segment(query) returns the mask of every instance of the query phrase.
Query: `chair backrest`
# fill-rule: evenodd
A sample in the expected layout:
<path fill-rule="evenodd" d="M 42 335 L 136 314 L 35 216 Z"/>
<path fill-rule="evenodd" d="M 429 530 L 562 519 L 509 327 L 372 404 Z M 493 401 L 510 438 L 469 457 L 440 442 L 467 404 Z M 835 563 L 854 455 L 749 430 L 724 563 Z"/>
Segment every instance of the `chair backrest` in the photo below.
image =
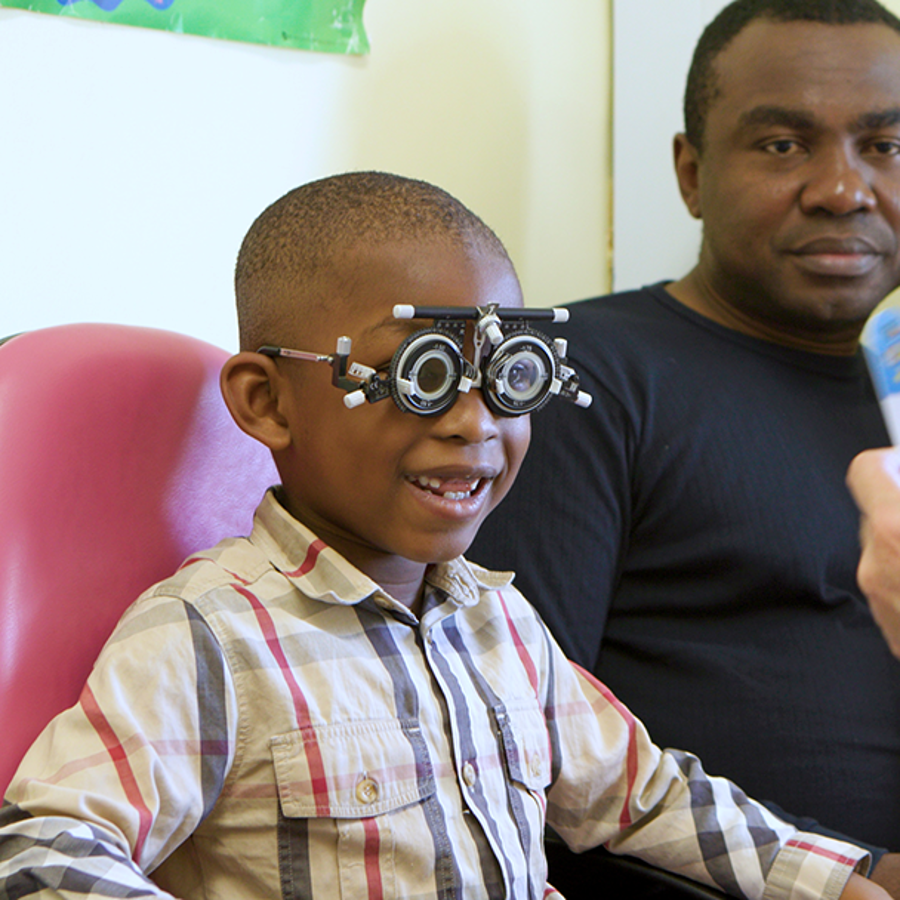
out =
<path fill-rule="evenodd" d="M 156 329 L 100 324 L 77 324 L 26 332 L 0 344 L 0 729 L 0 794 L 30 743 L 54 715 L 76 702 L 94 659 L 123 611 L 145 588 L 174 571 L 185 557 L 230 535 L 250 533 L 253 511 L 277 473 L 267 450 L 236 428 L 221 398 L 217 379 L 227 351 L 190 337 Z"/>

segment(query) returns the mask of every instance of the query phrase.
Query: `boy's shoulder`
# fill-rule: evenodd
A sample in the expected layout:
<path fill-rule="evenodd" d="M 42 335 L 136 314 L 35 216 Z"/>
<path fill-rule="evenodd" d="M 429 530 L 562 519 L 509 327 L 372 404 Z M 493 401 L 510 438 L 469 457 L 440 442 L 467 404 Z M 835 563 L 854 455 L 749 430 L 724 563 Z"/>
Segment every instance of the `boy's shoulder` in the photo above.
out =
<path fill-rule="evenodd" d="M 189 556 L 173 574 L 151 587 L 142 595 L 141 600 L 164 596 L 176 596 L 189 603 L 195 603 L 209 593 L 225 588 L 250 587 L 272 569 L 272 564 L 264 552 L 248 537 L 231 537 L 221 541 L 213 547 Z"/>
<path fill-rule="evenodd" d="M 273 569 L 265 554 L 247 537 L 226 538 L 213 547 L 195 554 L 186 559 L 174 573 L 148 588 L 124 612 L 111 639 L 112 644 L 134 634 L 166 624 L 177 627 L 176 623 L 188 624 L 192 619 L 205 621 L 209 626 L 222 637 L 232 629 L 227 624 L 229 613 L 247 605 L 247 597 L 264 594 L 261 583 Z"/>
<path fill-rule="evenodd" d="M 195 607 L 203 612 L 213 611 L 218 603 L 228 605 L 227 597 L 241 592 L 245 595 L 259 591 L 259 582 L 278 571 L 272 560 L 273 548 L 277 548 L 277 537 L 271 534 L 266 522 L 266 510 L 278 502 L 268 493 L 257 509 L 251 535 L 225 538 L 212 547 L 196 552 L 183 561 L 175 572 L 145 590 L 128 611 L 131 615 L 173 601 Z"/>

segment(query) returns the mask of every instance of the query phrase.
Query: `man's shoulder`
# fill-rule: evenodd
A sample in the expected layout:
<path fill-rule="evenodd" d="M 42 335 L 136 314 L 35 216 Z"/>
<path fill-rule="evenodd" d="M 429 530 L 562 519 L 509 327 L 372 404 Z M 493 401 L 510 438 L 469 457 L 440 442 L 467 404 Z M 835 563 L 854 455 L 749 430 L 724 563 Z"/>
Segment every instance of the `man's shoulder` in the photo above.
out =
<path fill-rule="evenodd" d="M 586 328 L 591 334 L 591 338 L 600 337 L 611 330 L 622 335 L 630 331 L 641 332 L 651 332 L 658 329 L 661 333 L 670 332 L 682 318 L 678 302 L 668 294 L 663 282 L 638 289 L 613 293 L 575 301 L 564 304 L 570 315 L 568 329 L 573 334 L 581 334 Z"/>
<path fill-rule="evenodd" d="M 666 295 L 664 282 L 635 289 L 605 294 L 569 302 L 564 305 L 573 315 L 580 314 L 606 316 L 604 315 L 618 316 L 639 313 L 653 312 L 661 308 L 661 298 Z"/>
<path fill-rule="evenodd" d="M 697 326 L 689 317 L 684 317 L 679 303 L 668 294 L 663 282 L 638 289 L 609 294 L 572 302 L 565 305 L 570 314 L 569 321 L 555 330 L 554 334 L 568 340 L 570 357 L 577 366 L 585 366 L 592 372 L 595 364 L 603 371 L 633 364 L 643 366 L 642 360 L 681 345 L 690 345 L 706 336 L 696 335 Z"/>

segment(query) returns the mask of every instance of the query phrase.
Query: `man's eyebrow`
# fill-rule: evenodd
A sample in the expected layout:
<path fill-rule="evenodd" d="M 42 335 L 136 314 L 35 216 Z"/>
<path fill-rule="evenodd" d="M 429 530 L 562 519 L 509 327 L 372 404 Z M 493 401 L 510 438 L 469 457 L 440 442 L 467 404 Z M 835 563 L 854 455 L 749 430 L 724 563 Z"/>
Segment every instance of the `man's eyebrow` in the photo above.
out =
<path fill-rule="evenodd" d="M 812 131 L 820 124 L 813 113 L 804 110 L 770 105 L 760 105 L 742 114 L 739 119 L 739 127 L 746 129 L 763 126 L 776 126 L 798 131 Z M 859 132 L 890 128 L 900 124 L 900 106 L 863 113 L 851 124 L 851 131 Z"/>
<path fill-rule="evenodd" d="M 856 121 L 857 130 L 861 131 L 876 130 L 886 128 L 890 128 L 900 124 L 900 106 L 879 111 L 875 111 L 863 114 Z"/>
<path fill-rule="evenodd" d="M 748 129 L 759 126 L 778 126 L 796 130 L 810 131 L 816 127 L 816 118 L 810 113 L 802 110 L 770 105 L 760 105 L 742 114 L 739 119 L 739 127 Z"/>

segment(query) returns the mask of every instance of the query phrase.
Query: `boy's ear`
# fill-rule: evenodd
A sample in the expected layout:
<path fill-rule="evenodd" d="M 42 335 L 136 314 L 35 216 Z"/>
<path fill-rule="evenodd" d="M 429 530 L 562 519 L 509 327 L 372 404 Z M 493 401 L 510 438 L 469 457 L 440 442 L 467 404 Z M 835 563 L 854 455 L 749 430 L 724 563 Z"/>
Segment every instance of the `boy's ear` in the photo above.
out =
<path fill-rule="evenodd" d="M 220 383 L 225 403 L 238 426 L 246 433 L 273 451 L 283 450 L 292 442 L 287 418 L 281 412 L 281 393 L 284 385 L 273 359 L 261 354 L 245 351 L 239 353 L 227 360 L 221 372 Z"/>
<path fill-rule="evenodd" d="M 678 133 L 674 139 L 673 148 L 675 169 L 681 195 L 690 215 L 697 219 L 702 219 L 702 212 L 700 200 L 699 169 L 699 154 L 683 133 Z"/>

